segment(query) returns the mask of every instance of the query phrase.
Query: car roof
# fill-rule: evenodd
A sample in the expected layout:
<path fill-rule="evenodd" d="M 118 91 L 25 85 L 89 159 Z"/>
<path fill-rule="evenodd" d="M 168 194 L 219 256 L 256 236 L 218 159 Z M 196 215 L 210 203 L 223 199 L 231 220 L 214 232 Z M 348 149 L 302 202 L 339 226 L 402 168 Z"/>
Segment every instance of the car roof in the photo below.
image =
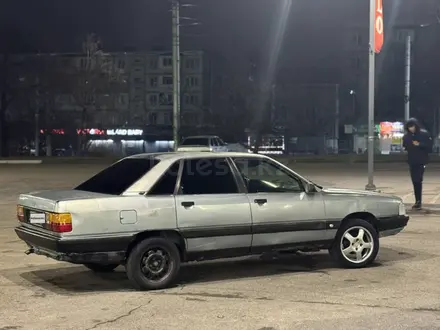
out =
<path fill-rule="evenodd" d="M 161 160 L 168 160 L 173 161 L 183 159 L 206 158 L 232 157 L 237 157 L 266 158 L 268 157 L 263 155 L 257 154 L 253 154 L 245 152 L 199 152 L 193 151 L 195 152 L 176 152 L 154 153 L 149 153 L 139 154 L 127 157 L 126 158 L 150 158 Z"/>

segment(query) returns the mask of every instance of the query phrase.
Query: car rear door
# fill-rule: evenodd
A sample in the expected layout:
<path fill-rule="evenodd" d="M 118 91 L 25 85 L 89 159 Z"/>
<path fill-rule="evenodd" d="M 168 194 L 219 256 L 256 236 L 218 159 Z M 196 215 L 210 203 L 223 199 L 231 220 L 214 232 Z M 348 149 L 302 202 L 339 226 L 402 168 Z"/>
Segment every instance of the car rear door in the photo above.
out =
<path fill-rule="evenodd" d="M 242 176 L 248 191 L 248 195 L 252 213 L 252 229 L 253 233 L 252 246 L 252 252 L 258 252 L 273 248 L 280 248 L 292 246 L 305 242 L 321 242 L 327 240 L 325 212 L 323 198 L 320 193 L 307 194 L 304 190 L 301 180 L 271 160 L 263 158 L 245 158 L 234 158 L 234 162 Z"/>
<path fill-rule="evenodd" d="M 238 185 L 236 175 L 231 171 L 231 161 L 223 157 L 217 158 L 201 158 L 184 160 L 178 184 L 179 189 L 176 199 L 177 226 L 187 241 L 187 251 L 191 257 L 212 255 L 216 257 L 223 256 L 232 256 L 249 253 L 251 243 L 251 212 L 248 198 L 242 188 Z"/>

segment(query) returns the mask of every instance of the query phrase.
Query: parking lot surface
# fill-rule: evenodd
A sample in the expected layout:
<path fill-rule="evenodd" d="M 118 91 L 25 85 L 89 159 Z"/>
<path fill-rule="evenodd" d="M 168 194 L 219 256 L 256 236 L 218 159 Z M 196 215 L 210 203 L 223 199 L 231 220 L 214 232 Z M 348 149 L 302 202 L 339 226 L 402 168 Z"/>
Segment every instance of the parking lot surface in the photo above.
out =
<path fill-rule="evenodd" d="M 254 257 L 190 264 L 183 267 L 181 276 L 175 288 L 153 292 L 137 292 L 132 290 L 122 267 L 112 274 L 96 275 L 81 266 L 59 263 L 40 256 L 23 254 L 27 247 L 14 235 L 15 217 L 15 201 L 18 193 L 41 189 L 70 188 L 103 167 L 98 165 L 41 165 L 13 166 L 0 166 L 0 329 L 189 329 L 194 330 L 221 329 L 272 330 L 290 329 L 440 329 L 440 216 L 414 215 L 405 231 L 398 235 L 381 240 L 381 250 L 376 264 L 370 268 L 358 270 L 337 269 L 326 252 L 291 255 Z M 333 186 L 364 188 L 366 181 L 364 166 L 312 165 L 301 164 L 295 169 L 318 183 Z M 377 171 L 375 179 L 378 189 L 404 197 L 411 203 L 411 189 L 406 166 L 382 165 Z M 426 203 L 436 204 L 440 190 L 440 169 L 429 168 L 425 177 Z"/>

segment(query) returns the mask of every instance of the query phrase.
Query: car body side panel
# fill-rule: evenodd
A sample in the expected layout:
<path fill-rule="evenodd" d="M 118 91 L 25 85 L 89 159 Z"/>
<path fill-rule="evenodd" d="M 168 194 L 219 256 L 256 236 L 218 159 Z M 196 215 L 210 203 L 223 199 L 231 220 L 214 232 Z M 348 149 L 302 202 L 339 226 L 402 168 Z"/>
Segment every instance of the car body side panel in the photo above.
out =
<path fill-rule="evenodd" d="M 294 244 L 311 241 L 323 241 L 327 239 L 327 220 L 321 193 L 309 194 L 303 193 L 267 193 L 247 194 L 251 205 L 253 225 L 253 234 L 252 247 L 271 246 Z M 260 205 L 254 201 L 260 199 L 266 199 L 268 203 Z"/>
<path fill-rule="evenodd" d="M 151 230 L 176 230 L 176 219 L 175 202 L 173 196 L 155 197 L 147 197 L 140 195 L 136 196 L 125 196 L 106 198 L 100 198 L 92 200 L 81 200 L 60 202 L 60 210 L 71 213 L 73 218 L 73 232 L 64 234 L 64 236 L 79 236 L 101 234 L 114 236 L 132 234 L 134 235 L 140 232 Z M 136 212 L 137 221 L 130 221 L 130 223 L 124 223 L 124 211 Z"/>
<path fill-rule="evenodd" d="M 230 249 L 237 249 L 250 248 L 252 236 L 251 233 L 251 214 L 249 202 L 245 194 L 232 194 L 220 195 L 180 195 L 176 196 L 176 210 L 179 230 L 187 241 L 187 248 L 189 253 L 196 252 Z M 194 201 L 194 206 L 186 207 L 181 204 Z"/>
<path fill-rule="evenodd" d="M 326 191 L 323 191 L 326 213 L 331 218 L 338 218 L 342 219 L 350 214 L 360 212 L 369 212 L 377 218 L 385 217 L 395 215 L 398 213 L 400 199 L 394 199 L 389 196 L 371 195 L 363 195 L 352 193 L 343 193 L 330 190 Z"/>

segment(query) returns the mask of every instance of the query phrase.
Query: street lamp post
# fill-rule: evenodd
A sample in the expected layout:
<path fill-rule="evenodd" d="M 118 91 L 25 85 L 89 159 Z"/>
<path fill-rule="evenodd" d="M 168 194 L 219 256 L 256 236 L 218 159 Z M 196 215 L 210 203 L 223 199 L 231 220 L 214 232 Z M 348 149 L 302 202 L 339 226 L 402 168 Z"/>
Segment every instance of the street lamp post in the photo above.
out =
<path fill-rule="evenodd" d="M 178 146 L 180 138 L 180 99 L 181 95 L 180 86 L 180 5 L 179 0 L 172 0 L 172 43 L 173 85 L 173 130 L 174 150 L 177 151 Z"/>
<path fill-rule="evenodd" d="M 374 96 L 375 88 L 375 37 L 376 15 L 376 0 L 370 0 L 369 33 L 369 64 L 368 87 L 368 182 L 365 188 L 367 190 L 376 190 L 376 187 L 374 183 L 374 144 L 375 140 L 374 131 L 374 104 L 375 94 Z"/>
<path fill-rule="evenodd" d="M 352 98 L 352 114 L 355 119 L 356 117 L 356 91 L 354 90 L 350 90 L 350 94 Z"/>
<path fill-rule="evenodd" d="M 405 91 L 404 95 L 405 111 L 405 117 L 404 115 L 405 122 L 409 120 L 410 116 L 410 94 L 411 72 L 411 37 L 409 34 L 406 39 L 405 65 Z"/>

